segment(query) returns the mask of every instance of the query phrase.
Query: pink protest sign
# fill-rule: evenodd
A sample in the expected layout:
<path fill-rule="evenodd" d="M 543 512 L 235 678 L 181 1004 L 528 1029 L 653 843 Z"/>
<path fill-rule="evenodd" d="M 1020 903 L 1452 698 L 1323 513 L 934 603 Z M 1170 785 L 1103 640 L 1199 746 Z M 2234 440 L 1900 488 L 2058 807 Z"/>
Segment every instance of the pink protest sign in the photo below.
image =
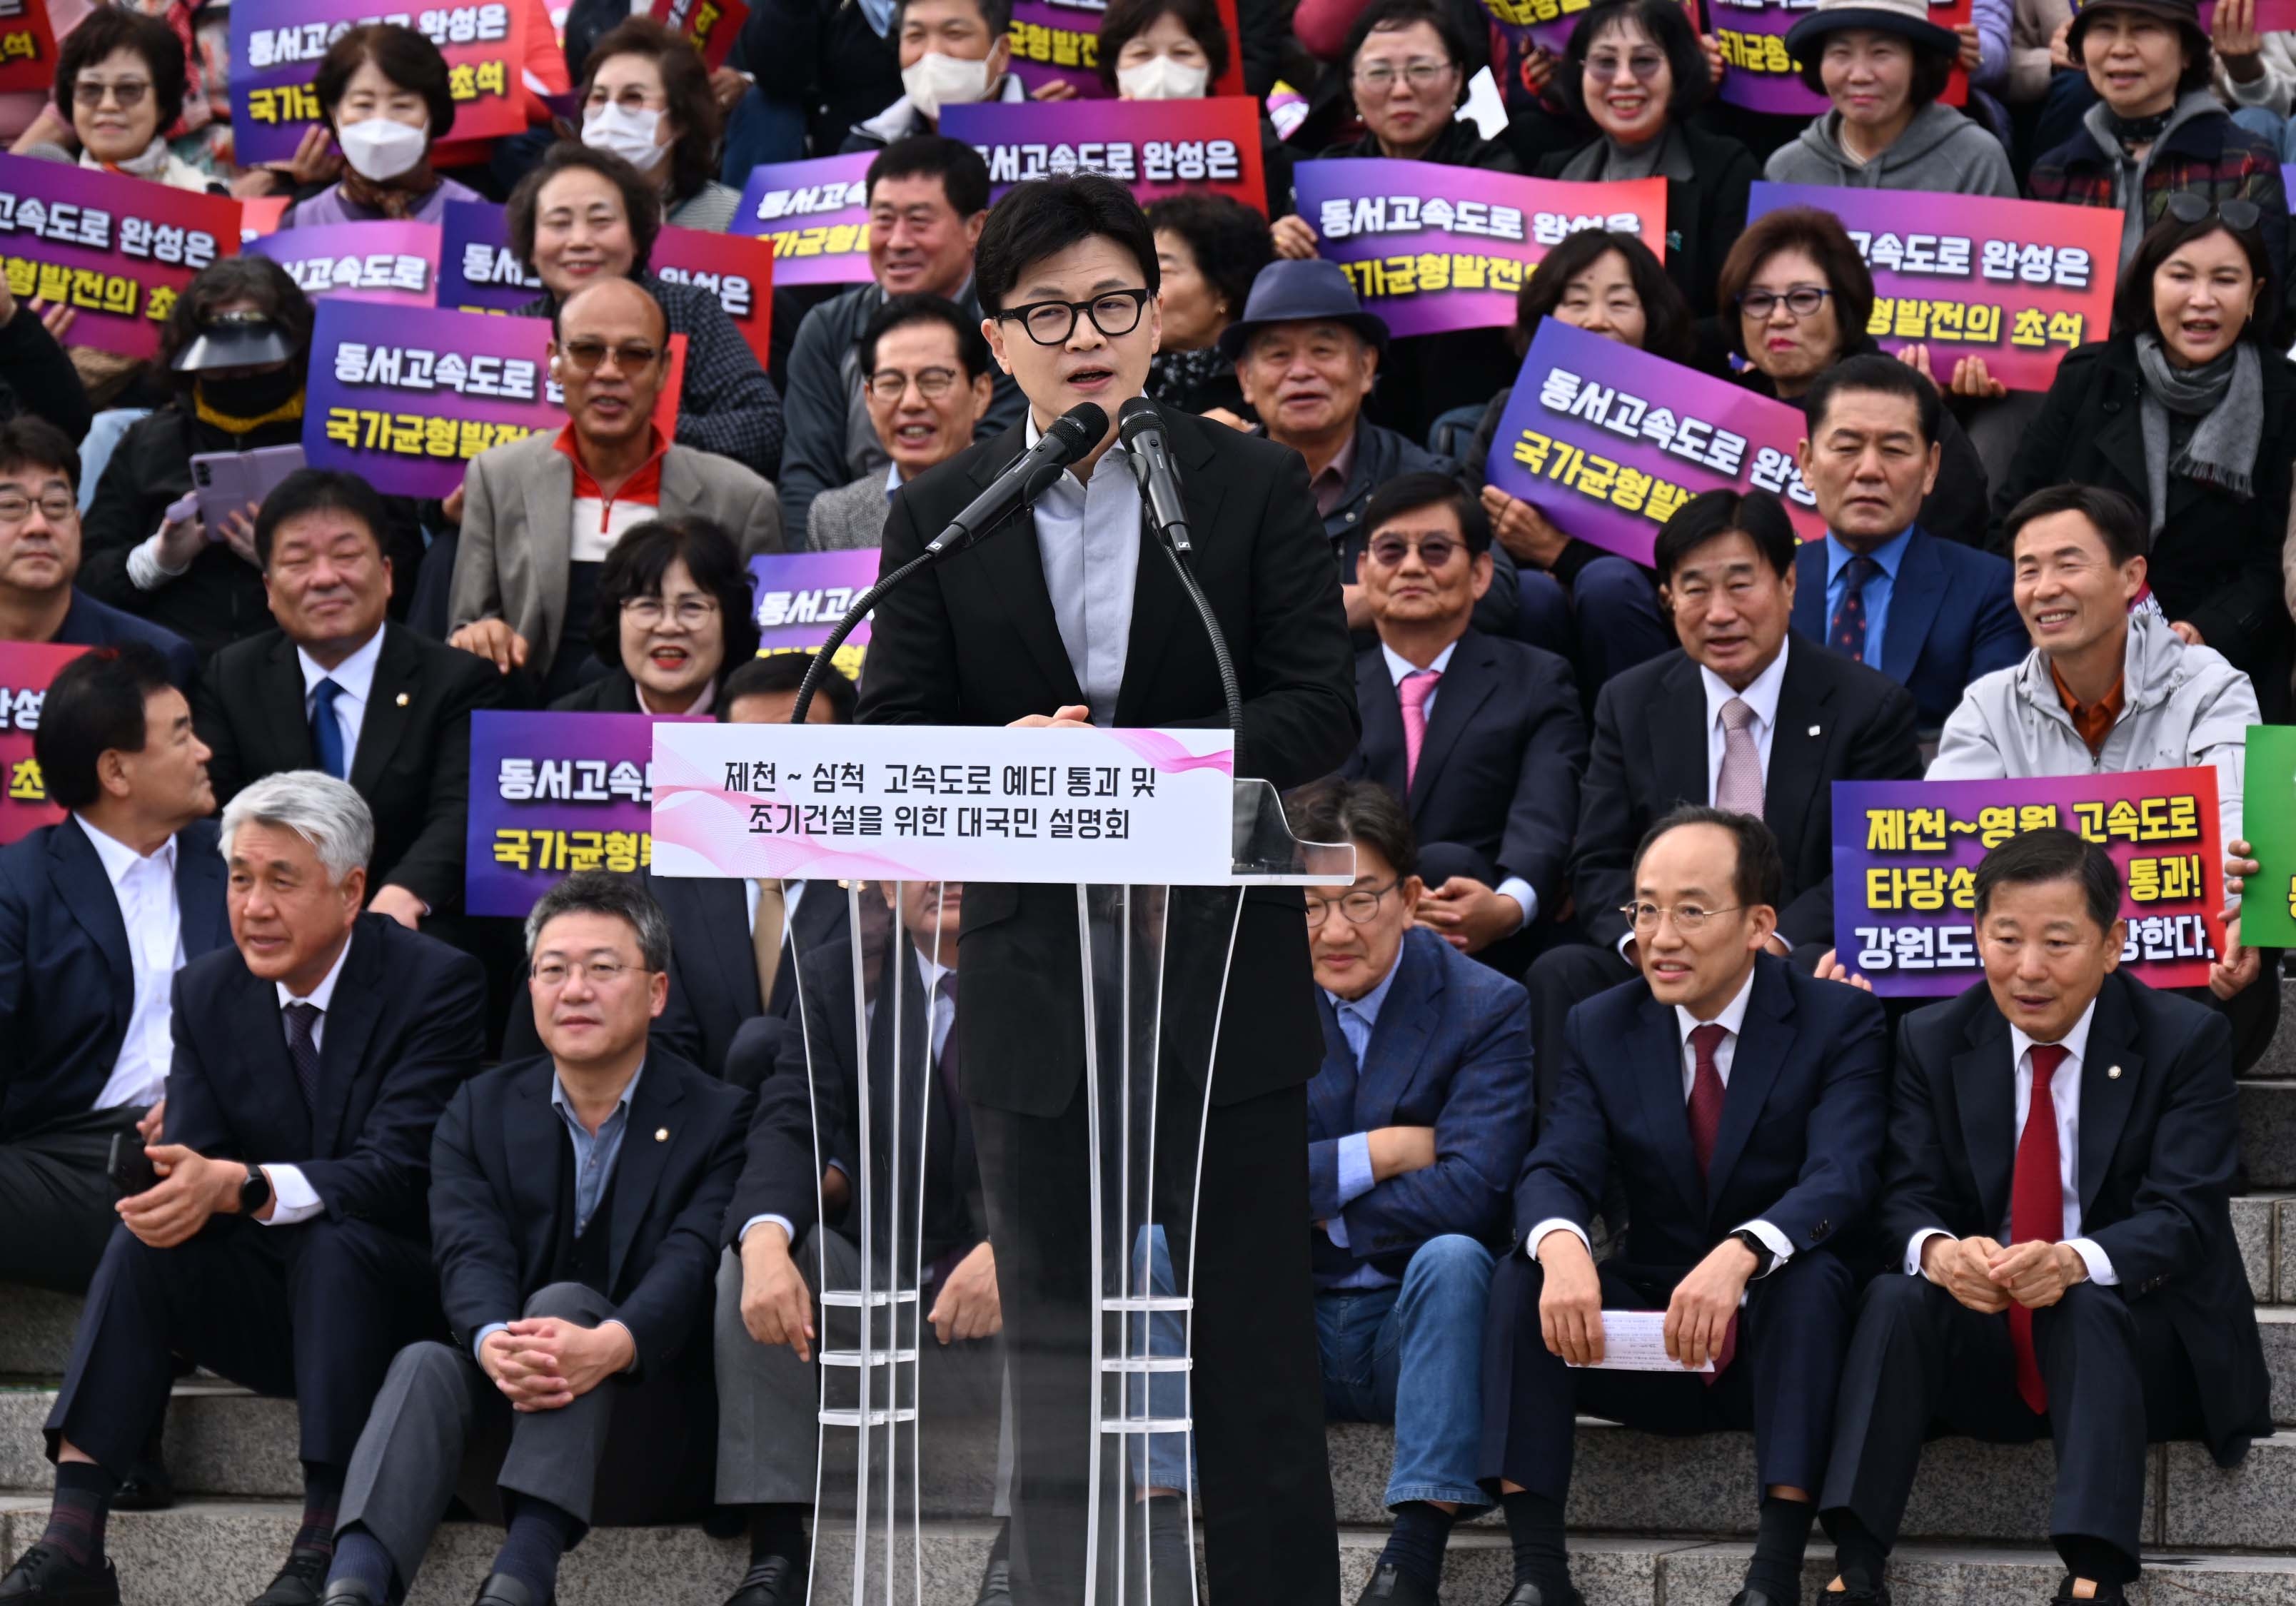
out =
<path fill-rule="evenodd" d="M 774 251 L 773 278 L 782 284 L 858 283 L 870 282 L 865 174 L 874 153 L 865 152 L 794 162 L 762 165 L 752 169 L 728 233 L 769 239 Z"/>
<path fill-rule="evenodd" d="M 33 756 L 33 737 L 38 726 L 47 686 L 65 664 L 88 649 L 84 646 L 0 641 L 0 845 L 15 841 L 41 826 L 62 820 L 64 811 L 49 799 L 37 760 Z"/>
<path fill-rule="evenodd" d="M 1513 324 L 1517 293 L 1545 253 L 1578 229 L 1595 227 L 1636 234 L 1664 258 L 1666 181 L 1657 178 L 1608 184 L 1580 184 L 1408 160 L 1358 159 L 1301 162 L 1294 173 L 1299 211 L 1316 230 L 1321 255 L 1343 266 L 1367 310 L 1382 315 L 1396 336 Z"/>
<path fill-rule="evenodd" d="M 247 254 L 264 256 L 280 263 L 308 295 L 427 307 L 434 304 L 438 291 L 441 233 L 439 225 L 405 219 L 299 227 L 266 234 L 246 244 Z"/>
<path fill-rule="evenodd" d="M 1786 49 L 1785 37 L 1795 23 L 1808 13 L 1808 4 L 1793 0 L 1707 0 L 1710 23 L 1727 68 L 1718 93 L 1720 101 L 1757 112 L 1813 116 L 1831 110 L 1831 101 L 1801 83 L 1798 64 Z M 1929 0 L 1928 20 L 1948 29 L 1971 22 L 1972 0 Z M 1940 101 L 1957 107 L 1966 102 L 1967 78 L 1956 65 Z"/>
<path fill-rule="evenodd" d="M 988 164 L 993 197 L 1021 181 L 1063 173 L 1092 170 L 1126 182 L 1143 204 L 1187 190 L 1208 190 L 1230 195 L 1264 213 L 1267 209 L 1256 102 L 1237 96 L 1182 101 L 1111 101 L 953 105 L 943 109 L 941 133 L 976 145 Z"/>
<path fill-rule="evenodd" d="M 758 359 L 760 367 L 768 366 L 775 249 L 769 242 L 666 225 L 659 234 L 650 258 L 650 270 L 661 280 L 702 289 L 716 297 Z"/>
<path fill-rule="evenodd" d="M 1824 529 L 1794 462 L 1805 422 L 1799 409 L 1548 317 L 1540 324 L 1502 418 L 1486 467 L 1488 483 L 1538 507 L 1564 533 L 1648 565 L 1658 530 L 1693 496 L 1715 488 L 1764 488 L 1781 496 L 1803 539 L 1820 537 Z"/>

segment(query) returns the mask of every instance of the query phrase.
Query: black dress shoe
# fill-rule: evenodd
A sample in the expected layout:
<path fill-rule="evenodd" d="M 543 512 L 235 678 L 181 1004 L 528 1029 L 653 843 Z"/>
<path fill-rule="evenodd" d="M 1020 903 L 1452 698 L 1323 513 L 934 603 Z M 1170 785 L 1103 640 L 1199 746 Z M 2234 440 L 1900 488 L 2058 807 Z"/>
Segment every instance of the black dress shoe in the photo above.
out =
<path fill-rule="evenodd" d="M 489 1576 L 482 1585 L 474 1600 L 473 1606 L 554 1606 L 554 1600 L 537 1600 L 529 1587 L 521 1580 L 511 1575 L 497 1573 Z"/>
<path fill-rule="evenodd" d="M 1799 1602 L 1779 1602 L 1765 1592 L 1749 1587 L 1743 1588 L 1733 1598 L 1731 1606 L 1799 1606 Z M 1833 1602 L 1835 1597 L 1828 1596 L 1829 1602 Z"/>
<path fill-rule="evenodd" d="M 1013 1600 L 1010 1578 L 1010 1564 L 1007 1559 L 1000 1556 L 988 1563 L 974 1606 L 1012 1606 Z"/>
<path fill-rule="evenodd" d="M 785 1557 L 775 1555 L 752 1567 L 724 1606 L 803 1606 L 806 1594 L 805 1570 L 797 1563 Z"/>
<path fill-rule="evenodd" d="M 59 1550 L 44 1543 L 31 1545 L 0 1579 L 0 1601 L 14 1606 L 119 1606 L 120 1597 L 115 1569 L 107 1559 L 94 1567 L 81 1567 L 72 1562 Z"/>
<path fill-rule="evenodd" d="M 1368 1606 L 1372 1603 L 1390 1603 L 1394 1606 L 1439 1606 L 1439 1595 L 1412 1575 L 1404 1574 L 1392 1563 L 1381 1563 L 1374 1566 L 1372 1575 L 1357 1599 L 1357 1606 Z"/>
<path fill-rule="evenodd" d="M 1503 1602 L 1502 1606 L 1584 1606 L 1583 1598 L 1574 1586 L 1566 1586 L 1564 1591 L 1550 1601 L 1538 1585 L 1527 1582 L 1517 1584 Z"/>
<path fill-rule="evenodd" d="M 1873 1590 L 1846 1588 L 1841 1591 L 1824 1591 L 1817 1598 L 1820 1606 L 1891 1606 L 1890 1592 L 1885 1586 Z"/>
<path fill-rule="evenodd" d="M 320 1606 L 381 1606 L 363 1580 L 345 1577 L 329 1585 L 321 1598 Z"/>
<path fill-rule="evenodd" d="M 332 1552 L 311 1549 L 294 1549 L 269 1586 L 250 1602 L 248 1606 L 320 1606 L 321 1595 L 332 1561 Z"/>
<path fill-rule="evenodd" d="M 174 1506 L 176 1495 L 170 1474 L 161 1462 L 155 1459 L 137 1463 L 119 1488 L 111 1504 L 111 1511 L 147 1512 L 166 1510 Z"/>

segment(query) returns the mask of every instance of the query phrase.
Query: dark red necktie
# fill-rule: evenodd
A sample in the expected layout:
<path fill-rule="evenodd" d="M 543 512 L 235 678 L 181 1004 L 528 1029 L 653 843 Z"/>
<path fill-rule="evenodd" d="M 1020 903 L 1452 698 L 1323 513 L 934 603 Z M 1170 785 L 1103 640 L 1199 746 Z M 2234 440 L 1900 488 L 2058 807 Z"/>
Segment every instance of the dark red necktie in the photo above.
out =
<path fill-rule="evenodd" d="M 2028 1113 L 2015 1153 L 2011 1217 L 2011 1243 L 2058 1241 L 2064 1225 L 2059 1143 L 2051 1080 L 2070 1053 L 2062 1045 L 2036 1044 L 2031 1047 L 2032 1076 Z M 2037 1415 L 2047 1413 L 2047 1389 L 2039 1369 L 2033 1340 L 2033 1310 L 2013 1303 L 2008 1312 L 2019 1395 Z"/>
<path fill-rule="evenodd" d="M 1687 1105 L 1689 1131 L 1702 1184 L 1707 1180 L 1718 1134 L 1726 1092 L 1715 1054 L 1727 1030 L 1721 1024 L 1710 1022 L 1693 1028 L 1688 1038 L 1694 1053 L 1694 1071 Z M 1705 1379 L 1709 1386 L 1718 1381 L 1734 1356 L 1737 1319 L 1734 1314 L 1725 1332 L 1719 1351 L 1713 1358 L 1714 1369 Z"/>

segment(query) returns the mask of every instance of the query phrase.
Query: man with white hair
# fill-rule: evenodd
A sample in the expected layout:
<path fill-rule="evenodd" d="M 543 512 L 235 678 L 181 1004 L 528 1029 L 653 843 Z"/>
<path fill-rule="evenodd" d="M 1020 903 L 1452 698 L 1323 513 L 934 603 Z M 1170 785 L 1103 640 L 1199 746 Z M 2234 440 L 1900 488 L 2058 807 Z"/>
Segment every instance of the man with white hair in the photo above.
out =
<path fill-rule="evenodd" d="M 0 1580 L 0 1602 L 111 1604 L 121 1597 L 103 1543 L 109 1504 L 167 1399 L 179 1355 L 261 1393 L 299 1401 L 305 1513 L 285 1566 L 252 1606 L 313 1606 L 326 1575 L 347 1464 L 393 1354 L 439 1323 L 425 1210 L 430 1134 L 449 1098 L 475 1069 L 484 1045 L 484 979 L 477 961 L 363 908 L 374 823 L 352 787 L 316 771 L 289 771 L 248 786 L 225 808 L 220 831 L 232 941 L 176 972 L 164 1141 L 144 1151 L 154 1177 L 119 1202 L 120 1220 L 98 1268 L 45 1439 L 58 1472 L 48 1528 Z M 157 1580 L 144 1593 L 173 1597 Z"/>

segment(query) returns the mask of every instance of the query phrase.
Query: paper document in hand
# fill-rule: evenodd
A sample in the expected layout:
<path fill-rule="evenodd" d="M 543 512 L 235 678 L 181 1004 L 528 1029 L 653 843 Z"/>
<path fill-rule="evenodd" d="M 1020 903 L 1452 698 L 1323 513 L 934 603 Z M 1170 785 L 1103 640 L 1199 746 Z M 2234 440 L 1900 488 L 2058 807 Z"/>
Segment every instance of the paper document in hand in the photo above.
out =
<path fill-rule="evenodd" d="M 1665 1312 L 1606 1311 L 1603 1313 L 1604 1355 L 1591 1369 L 1653 1372 L 1714 1371 L 1711 1357 L 1702 1368 L 1687 1368 L 1667 1353 L 1663 1333 Z"/>

